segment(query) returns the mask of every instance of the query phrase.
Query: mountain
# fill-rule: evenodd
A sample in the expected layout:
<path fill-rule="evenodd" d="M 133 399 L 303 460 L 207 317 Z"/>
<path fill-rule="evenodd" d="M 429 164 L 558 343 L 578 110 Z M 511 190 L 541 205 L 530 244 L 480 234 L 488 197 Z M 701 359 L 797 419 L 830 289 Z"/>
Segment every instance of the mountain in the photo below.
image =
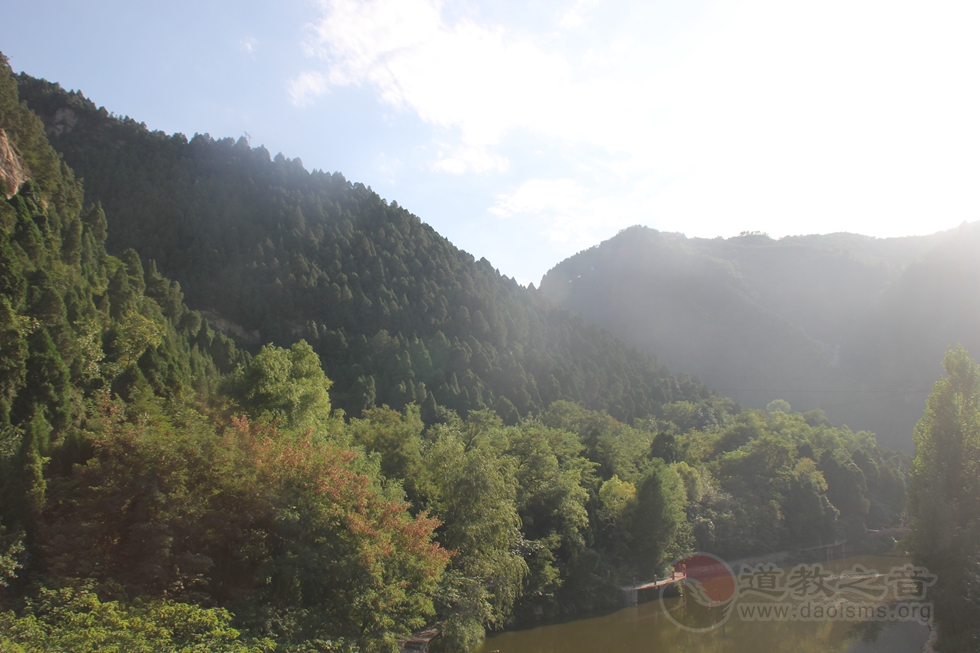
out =
<path fill-rule="evenodd" d="M 289 350 L 267 347 L 252 359 L 183 303 L 180 288 L 128 248 L 118 258 L 106 252 L 107 218 L 98 204 L 85 204 L 83 185 L 48 143 L 41 120 L 22 103 L 5 57 L 0 58 L 0 333 L 0 650 L 29 652 L 55 650 L 231 651 L 392 650 L 398 634 L 423 625 L 435 611 L 431 600 L 450 555 L 432 539 L 437 522 L 423 514 L 413 516 L 399 494 L 384 490 L 377 467 L 338 437 L 327 443 L 330 415 L 329 384 L 310 346 L 300 342 Z M 382 578 L 399 589 L 385 594 L 376 590 Z"/>
<path fill-rule="evenodd" d="M 540 289 L 547 297 L 647 351 L 654 352 L 671 367 L 696 374 L 712 388 L 749 406 L 762 407 L 781 397 L 803 411 L 821 407 L 833 421 L 875 431 L 884 443 L 910 449 L 912 431 L 932 383 L 940 377 L 939 361 L 948 347 L 959 342 L 972 351 L 980 350 L 980 277 L 976 262 L 980 247 L 980 224 L 975 223 L 947 232 L 921 237 L 878 239 L 851 234 L 790 237 L 777 240 L 751 233 L 728 239 L 698 239 L 637 226 L 558 264 L 543 277 Z"/>
<path fill-rule="evenodd" d="M 85 200 L 103 206 L 111 225 L 106 249 L 116 253 L 131 248 L 180 283 L 186 302 L 245 347 L 272 342 L 285 346 L 302 338 L 312 344 L 336 388 L 335 403 L 354 415 L 377 403 L 399 408 L 415 401 L 429 420 L 440 405 L 463 413 L 490 407 L 512 423 L 520 416 L 539 412 L 556 400 L 571 400 L 627 421 L 652 415 L 665 402 L 709 396 L 706 387 L 685 377 L 673 378 L 654 356 L 624 345 L 609 333 L 582 320 L 459 249 L 405 209 L 337 173 L 308 172 L 300 162 L 238 140 L 155 132 L 131 119 L 114 116 L 79 94 L 21 73 L 18 82 L 21 98 L 43 119 L 49 140 L 85 182 Z"/>
<path fill-rule="evenodd" d="M 661 365 L 454 248 L 415 217 L 336 175 L 322 175 L 238 143 L 164 136 L 91 107 L 82 97 L 39 82 L 43 97 L 62 97 L 84 110 L 57 108 L 46 126 L 19 98 L 15 79 L 0 54 L 0 344 L 0 651 L 105 650 L 394 653 L 412 629 L 437 626 L 442 651 L 476 651 L 486 631 L 619 607 L 624 583 L 662 573 L 672 561 L 697 549 L 729 558 L 844 539 L 873 551 L 895 545 L 867 531 L 898 524 L 904 511 L 909 456 L 879 448 L 873 434 L 836 428 L 818 413 L 744 410 L 686 377 L 669 377 Z M 63 144 L 78 136 L 80 168 L 111 171 L 90 193 L 45 136 Z M 180 286 L 126 243 L 138 241 L 178 273 L 202 312 L 189 309 Z M 542 411 L 531 392 L 546 377 L 555 396 L 582 395 L 603 410 L 555 399 Z M 311 339 L 352 387 L 334 394 L 317 353 L 300 335 Z M 358 418 L 331 409 L 337 394 L 362 410 Z M 369 405 L 383 395 L 405 402 L 401 411 Z M 521 388 L 531 396 L 528 416 L 516 416 Z M 497 393 L 496 411 L 474 409 Z M 252 355 L 210 325 L 235 336 Z M 118 222 L 129 240 L 113 235 Z"/>
<path fill-rule="evenodd" d="M 3 360 L 0 375 L 0 428 L 7 439 L 20 429 L 39 438 L 34 444 L 40 456 L 50 456 L 54 446 L 84 422 L 83 396 L 108 390 L 123 396 L 142 391 L 173 399 L 207 392 L 222 372 L 229 372 L 247 359 L 227 337 L 213 331 L 199 314 L 186 308 L 179 287 L 151 266 L 146 270 L 134 250 L 123 250 L 117 258 L 104 250 L 107 227 L 105 214 L 98 206 L 83 203 L 83 186 L 48 143 L 41 121 L 20 102 L 5 59 L 0 58 L 0 174 L 6 190 L 0 205 L 0 329 L 3 340 Z M 5 440 L 5 447 L 18 447 Z"/>

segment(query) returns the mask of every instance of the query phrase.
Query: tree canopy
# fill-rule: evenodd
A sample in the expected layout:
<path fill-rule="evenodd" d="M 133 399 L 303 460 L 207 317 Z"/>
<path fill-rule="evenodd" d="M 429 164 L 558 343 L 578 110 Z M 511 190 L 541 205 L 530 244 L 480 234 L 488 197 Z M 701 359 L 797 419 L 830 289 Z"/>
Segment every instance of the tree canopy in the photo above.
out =
<path fill-rule="evenodd" d="M 937 651 L 980 651 L 980 474 L 980 368 L 961 346 L 949 351 L 942 362 L 946 376 L 936 383 L 915 432 L 916 454 L 910 480 L 909 511 L 913 529 L 911 541 L 918 562 L 938 577 L 934 593 L 938 626 Z"/>

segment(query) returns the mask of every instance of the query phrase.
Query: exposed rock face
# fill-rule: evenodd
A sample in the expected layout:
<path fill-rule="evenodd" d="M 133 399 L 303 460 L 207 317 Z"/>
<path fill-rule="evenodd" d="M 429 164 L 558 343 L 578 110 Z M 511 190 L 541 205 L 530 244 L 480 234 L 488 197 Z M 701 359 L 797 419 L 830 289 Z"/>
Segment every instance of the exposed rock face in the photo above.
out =
<path fill-rule="evenodd" d="M 49 135 L 59 136 L 63 133 L 70 132 L 77 122 L 77 116 L 70 108 L 59 108 L 55 113 L 53 121 L 48 125 L 46 130 Z"/>
<path fill-rule="evenodd" d="M 4 130 L 0 129 L 0 179 L 6 200 L 11 198 L 18 190 L 23 182 L 29 179 L 29 174 L 22 160 L 13 147 L 6 135 Z"/>
<path fill-rule="evenodd" d="M 241 325 L 221 317 L 216 311 L 205 309 L 199 311 L 202 317 L 206 319 L 211 327 L 227 335 L 249 343 L 258 343 L 260 340 L 260 334 L 259 330 L 246 331 Z"/>

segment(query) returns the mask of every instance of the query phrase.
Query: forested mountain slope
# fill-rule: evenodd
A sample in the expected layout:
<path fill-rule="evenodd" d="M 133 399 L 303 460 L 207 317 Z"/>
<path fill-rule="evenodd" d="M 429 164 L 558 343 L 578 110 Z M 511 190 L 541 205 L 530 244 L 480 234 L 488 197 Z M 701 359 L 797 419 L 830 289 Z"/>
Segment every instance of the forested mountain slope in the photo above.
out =
<path fill-rule="evenodd" d="M 425 624 L 435 613 L 433 598 L 451 555 L 433 539 L 438 522 L 420 508 L 412 515 L 399 486 L 387 483 L 374 456 L 366 456 L 330 405 L 327 380 L 311 347 L 301 341 L 288 350 L 266 346 L 253 359 L 184 304 L 179 287 L 127 248 L 118 259 L 105 251 L 108 222 L 99 204 L 85 204 L 82 184 L 49 144 L 41 120 L 19 101 L 14 77 L 0 53 L 0 137 L 6 144 L 0 182 L 7 190 L 0 202 L 0 631 L 0 651 L 100 650 L 270 652 L 396 650 L 395 636 Z M 456 601 L 441 602 L 444 616 L 459 608 Z M 483 621 L 477 616 L 470 625 L 482 634 Z"/>
<path fill-rule="evenodd" d="M 127 118 L 113 117 L 79 94 L 22 74 L 18 80 L 22 98 L 42 117 L 53 145 L 85 181 L 86 201 L 100 201 L 110 218 L 109 252 L 133 248 L 181 284 L 187 302 L 246 345 L 273 342 L 286 346 L 302 337 L 311 343 L 336 385 L 335 403 L 354 415 L 373 404 L 400 407 L 415 401 L 431 416 L 436 404 L 463 412 L 490 407 L 512 424 L 517 416 L 538 412 L 557 399 L 575 401 L 625 420 L 652 415 L 662 402 L 708 396 L 701 383 L 672 379 L 654 357 L 622 345 L 608 333 L 563 310 L 496 271 L 487 260 L 476 261 L 394 202 L 388 203 L 365 186 L 348 182 L 339 173 L 307 172 L 300 163 L 238 141 L 161 134 Z"/>
<path fill-rule="evenodd" d="M 925 396 L 942 371 L 936 363 L 950 345 L 960 342 L 970 350 L 980 350 L 980 269 L 980 223 L 948 232 L 920 237 L 876 239 L 846 233 L 773 239 L 758 233 L 727 239 L 697 239 L 636 226 L 555 266 L 542 280 L 541 291 L 552 300 L 606 327 L 627 341 L 659 354 L 671 367 L 699 374 L 709 385 L 749 406 L 761 407 L 780 397 L 800 409 L 824 408 L 833 421 L 876 431 L 888 445 L 910 448 L 912 427 L 923 409 Z"/>
<path fill-rule="evenodd" d="M 820 413 L 745 410 L 689 381 L 654 378 L 676 400 L 656 405 L 656 415 L 628 423 L 568 401 L 553 401 L 547 409 L 508 425 L 492 410 L 439 410 L 427 425 L 418 406 L 369 408 L 356 418 L 331 408 L 331 384 L 314 349 L 301 339 L 287 349 L 267 344 L 246 355 L 183 303 L 181 289 L 131 248 L 115 258 L 104 249 L 116 222 L 96 204 L 85 204 L 82 184 L 45 139 L 44 124 L 18 98 L 14 79 L 0 54 L 0 138 L 5 144 L 0 180 L 7 188 L 0 205 L 0 649 L 39 653 L 64 650 L 393 653 L 410 630 L 440 623 L 443 651 L 474 651 L 486 631 L 618 607 L 623 583 L 664 574 L 674 559 L 699 549 L 731 558 L 839 540 L 886 550 L 894 541 L 867 537 L 867 529 L 897 524 L 904 510 L 908 456 L 879 448 L 873 434 L 832 427 Z M 588 328 L 453 249 L 408 215 L 377 201 L 364 189 L 340 184 L 339 196 L 366 197 L 395 243 L 445 255 L 430 269 L 456 272 L 463 282 L 434 284 L 436 296 L 503 298 L 504 314 L 566 339 L 544 352 L 568 352 L 590 379 L 614 376 L 588 362 L 635 356 L 603 332 Z M 388 338 L 392 360 L 412 372 L 433 348 L 401 336 Z M 353 301 L 358 276 L 389 271 L 353 254 L 347 288 Z M 509 329 L 500 351 L 516 360 L 525 341 L 512 342 Z M 454 333 L 452 337 L 486 356 L 492 346 Z M 368 248 L 375 242 L 352 222 L 349 234 Z M 265 260 L 247 268 L 278 276 L 282 269 Z M 431 341 L 464 321 L 446 316 Z M 260 171 L 292 169 L 258 156 Z M 196 146 L 213 155 L 227 146 L 203 140 Z M 394 268 L 414 262 L 375 251 Z M 471 359 L 449 359 L 463 371 L 475 364 Z M 290 309 L 285 298 L 272 293 L 278 311 Z M 170 211 L 162 193 L 155 210 Z M 663 371 L 640 357 L 650 374 Z M 408 347 L 413 365 L 397 357 Z M 141 138 L 169 140 L 138 129 Z"/>
<path fill-rule="evenodd" d="M 107 228 L 105 214 L 98 205 L 83 205 L 83 186 L 48 144 L 40 120 L 20 103 L 5 60 L 0 59 L 0 133 L 10 145 L 9 155 L 24 179 L 0 201 L 0 322 L 4 347 L 0 377 L 0 428 L 26 429 L 41 455 L 50 455 L 49 447 L 62 440 L 84 420 L 83 395 L 110 390 L 125 397 L 142 390 L 171 399 L 206 391 L 222 371 L 228 372 L 247 360 L 228 338 L 213 332 L 197 313 L 184 306 L 179 287 L 151 268 L 145 271 L 136 252 L 126 249 L 119 258 L 108 255 L 103 247 Z"/>

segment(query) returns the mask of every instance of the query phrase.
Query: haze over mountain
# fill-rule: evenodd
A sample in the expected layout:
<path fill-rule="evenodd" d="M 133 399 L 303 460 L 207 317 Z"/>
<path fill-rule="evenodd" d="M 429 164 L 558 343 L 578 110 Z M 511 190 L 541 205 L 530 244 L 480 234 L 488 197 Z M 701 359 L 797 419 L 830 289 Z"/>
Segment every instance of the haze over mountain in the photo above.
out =
<path fill-rule="evenodd" d="M 930 236 L 878 239 L 847 233 L 772 239 L 760 233 L 726 239 L 698 239 L 636 226 L 555 266 L 540 282 L 545 296 L 605 327 L 628 342 L 655 353 L 672 368 L 697 375 L 712 388 L 749 406 L 762 407 L 776 398 L 786 399 L 798 410 L 824 409 L 833 422 L 874 431 L 888 445 L 911 449 L 911 431 L 923 408 L 925 397 L 942 372 L 938 363 L 949 346 L 960 342 L 970 351 L 980 351 L 980 222 Z"/>

